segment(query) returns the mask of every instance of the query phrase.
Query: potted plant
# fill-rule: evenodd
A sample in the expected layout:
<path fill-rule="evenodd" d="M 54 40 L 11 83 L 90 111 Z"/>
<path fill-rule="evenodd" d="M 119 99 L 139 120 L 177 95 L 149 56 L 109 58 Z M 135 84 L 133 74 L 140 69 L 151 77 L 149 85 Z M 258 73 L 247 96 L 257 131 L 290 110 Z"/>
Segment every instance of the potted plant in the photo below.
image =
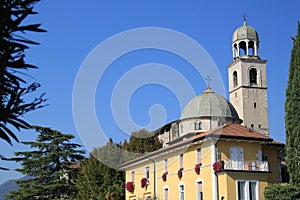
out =
<path fill-rule="evenodd" d="M 183 173 L 183 168 L 180 168 L 177 173 L 179 179 L 180 178 L 181 180 Z"/>
<path fill-rule="evenodd" d="M 201 169 L 200 168 L 202 165 L 202 163 L 197 163 L 195 166 L 194 171 L 195 169 L 196 174 L 198 174 L 199 176 Z"/>
<path fill-rule="evenodd" d="M 127 182 L 126 184 L 126 188 L 129 192 L 133 192 L 135 188 L 134 183 L 132 182 Z"/>
<path fill-rule="evenodd" d="M 218 161 L 220 162 L 215 162 L 213 165 L 213 169 L 215 172 L 219 172 L 223 171 L 224 167 L 224 165 L 223 161 Z"/>
<path fill-rule="evenodd" d="M 163 173 L 162 178 L 163 181 L 166 181 L 168 172 L 164 172 L 166 173 Z"/>
<path fill-rule="evenodd" d="M 147 184 L 147 180 L 148 182 L 147 178 L 142 178 L 141 181 L 141 187 L 144 188 Z"/>

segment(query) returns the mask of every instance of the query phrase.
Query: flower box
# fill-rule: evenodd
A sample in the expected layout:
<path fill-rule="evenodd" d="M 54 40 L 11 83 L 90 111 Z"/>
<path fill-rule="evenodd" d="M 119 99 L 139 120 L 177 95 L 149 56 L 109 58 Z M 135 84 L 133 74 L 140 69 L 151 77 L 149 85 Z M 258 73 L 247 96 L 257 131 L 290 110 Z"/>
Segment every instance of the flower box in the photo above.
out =
<path fill-rule="evenodd" d="M 163 181 L 166 181 L 167 180 L 167 176 L 168 172 L 164 172 L 166 173 L 163 173 L 162 178 Z"/>
<path fill-rule="evenodd" d="M 224 170 L 224 165 L 223 161 L 219 161 L 221 162 L 215 162 L 213 165 L 213 170 L 216 172 L 220 172 Z"/>
<path fill-rule="evenodd" d="M 196 174 L 198 174 L 199 176 L 201 169 L 200 167 L 202 166 L 202 163 L 197 163 L 199 164 L 196 164 L 194 169 Z"/>
<path fill-rule="evenodd" d="M 133 192 L 135 188 L 135 187 L 133 182 L 127 182 L 126 184 L 126 188 L 128 191 L 129 192 Z"/>
<path fill-rule="evenodd" d="M 180 168 L 177 173 L 179 179 L 181 179 L 183 175 L 183 168 Z"/>
<path fill-rule="evenodd" d="M 141 187 L 143 188 L 147 185 L 148 179 L 146 178 L 142 178 L 141 181 Z"/>

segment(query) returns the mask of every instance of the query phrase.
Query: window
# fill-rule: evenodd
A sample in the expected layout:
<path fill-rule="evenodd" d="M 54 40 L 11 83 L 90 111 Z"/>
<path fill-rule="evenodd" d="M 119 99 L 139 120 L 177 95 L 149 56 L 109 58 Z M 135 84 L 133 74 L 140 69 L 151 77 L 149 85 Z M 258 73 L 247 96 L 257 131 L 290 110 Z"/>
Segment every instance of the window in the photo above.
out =
<path fill-rule="evenodd" d="M 179 185 L 179 200 L 184 200 L 184 185 Z"/>
<path fill-rule="evenodd" d="M 257 84 L 257 70 L 255 68 L 251 68 L 249 72 L 250 78 L 250 85 L 254 85 Z"/>
<path fill-rule="evenodd" d="M 245 195 L 246 197 L 245 192 L 245 181 L 238 181 L 238 200 L 245 200 Z"/>
<path fill-rule="evenodd" d="M 168 170 L 167 168 L 168 166 L 168 159 L 166 159 L 168 158 L 164 159 L 164 172 L 165 174 Z"/>
<path fill-rule="evenodd" d="M 196 162 L 197 164 L 202 162 L 201 155 L 201 148 L 197 148 L 199 149 L 196 149 Z"/>
<path fill-rule="evenodd" d="M 254 108 L 258 107 L 257 106 L 255 101 L 254 104 Z"/>
<path fill-rule="evenodd" d="M 197 195 L 196 196 L 197 200 L 203 200 L 203 196 L 202 185 L 202 181 L 198 181 L 196 184 L 198 185 L 196 185 Z"/>
<path fill-rule="evenodd" d="M 240 180 L 242 181 L 237 181 L 237 194 L 238 200 L 257 200 L 258 198 L 258 186 L 257 181 L 244 181 Z"/>
<path fill-rule="evenodd" d="M 235 70 L 233 73 L 233 85 L 235 88 L 238 84 L 238 80 L 237 73 Z"/>
<path fill-rule="evenodd" d="M 194 128 L 195 130 L 199 130 L 199 125 L 196 121 L 194 124 Z"/>
<path fill-rule="evenodd" d="M 183 154 L 180 154 L 178 157 L 178 165 L 179 169 L 183 168 Z"/>
<path fill-rule="evenodd" d="M 256 190 L 257 186 L 256 187 L 257 183 L 255 182 L 249 182 L 249 200 L 256 200 L 257 194 Z"/>
<path fill-rule="evenodd" d="M 202 123 L 200 122 L 195 122 L 194 125 L 195 130 L 202 130 Z"/>
<path fill-rule="evenodd" d="M 262 155 L 262 161 L 268 161 L 268 155 Z"/>
<path fill-rule="evenodd" d="M 130 175 L 130 179 L 133 183 L 134 182 L 134 178 L 135 172 L 133 171 L 131 171 Z"/>
<path fill-rule="evenodd" d="M 230 157 L 231 165 L 231 169 L 236 170 L 243 170 L 244 168 L 244 157 L 243 148 L 239 146 L 233 146 L 231 147 L 230 148 Z"/>
<path fill-rule="evenodd" d="M 168 200 L 168 195 L 169 191 L 168 188 L 164 188 L 164 200 Z"/>
<path fill-rule="evenodd" d="M 149 182 L 150 176 L 150 167 L 145 167 L 145 179 L 146 177 Z"/>

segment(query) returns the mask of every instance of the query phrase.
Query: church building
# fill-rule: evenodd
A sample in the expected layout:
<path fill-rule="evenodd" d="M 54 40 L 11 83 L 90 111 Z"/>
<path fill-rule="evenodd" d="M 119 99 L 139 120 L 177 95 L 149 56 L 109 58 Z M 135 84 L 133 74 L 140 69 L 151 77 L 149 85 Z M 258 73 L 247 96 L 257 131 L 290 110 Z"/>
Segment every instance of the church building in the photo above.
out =
<path fill-rule="evenodd" d="M 229 100 L 217 94 L 209 87 L 205 89 L 203 93 L 193 98 L 183 109 L 180 119 L 169 123 L 158 129 L 155 132 L 163 143 L 163 147 L 156 151 L 152 152 L 125 163 L 120 167 L 126 172 L 126 200 L 153 199 L 153 197 L 160 200 L 263 200 L 264 188 L 271 184 L 281 182 L 280 152 L 284 149 L 284 144 L 275 141 L 269 136 L 268 117 L 267 85 L 266 78 L 266 60 L 262 60 L 259 55 L 260 44 L 258 35 L 254 28 L 248 25 L 244 21 L 243 25 L 234 31 L 232 40 L 233 60 L 228 67 L 229 89 Z"/>

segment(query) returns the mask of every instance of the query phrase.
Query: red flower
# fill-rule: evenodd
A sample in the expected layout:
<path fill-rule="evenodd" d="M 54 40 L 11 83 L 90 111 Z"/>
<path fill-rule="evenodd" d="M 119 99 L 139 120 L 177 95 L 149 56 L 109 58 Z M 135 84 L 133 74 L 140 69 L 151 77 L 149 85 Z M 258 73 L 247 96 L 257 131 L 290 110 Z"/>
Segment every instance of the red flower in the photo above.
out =
<path fill-rule="evenodd" d="M 223 170 L 224 169 L 224 165 L 222 161 L 220 162 L 215 162 L 213 165 L 213 169 L 215 172 L 219 172 Z"/>
<path fill-rule="evenodd" d="M 132 182 L 127 182 L 126 184 L 126 188 L 129 192 L 133 192 L 135 188 L 134 183 Z"/>
<path fill-rule="evenodd" d="M 147 178 L 142 178 L 141 181 L 141 187 L 144 188 L 147 184 L 147 180 L 148 182 Z"/>
<path fill-rule="evenodd" d="M 196 174 L 200 174 L 201 168 L 200 170 L 200 166 L 202 166 L 202 163 L 197 163 L 199 164 L 196 164 L 194 169 L 196 173 Z"/>
<path fill-rule="evenodd" d="M 180 168 L 177 173 L 179 179 L 180 178 L 181 180 L 183 173 L 182 175 L 183 169 L 184 168 Z"/>
<path fill-rule="evenodd" d="M 163 173 L 162 178 L 163 181 L 166 181 L 168 172 L 164 172 L 166 173 Z"/>

